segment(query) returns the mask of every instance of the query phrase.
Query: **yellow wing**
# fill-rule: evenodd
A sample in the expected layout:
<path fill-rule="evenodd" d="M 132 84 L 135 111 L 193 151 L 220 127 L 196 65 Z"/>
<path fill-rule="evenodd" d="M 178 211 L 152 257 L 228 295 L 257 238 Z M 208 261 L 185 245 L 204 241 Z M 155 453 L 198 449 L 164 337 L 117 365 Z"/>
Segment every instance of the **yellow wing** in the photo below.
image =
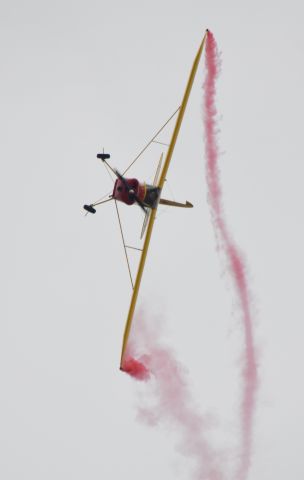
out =
<path fill-rule="evenodd" d="M 120 367 L 123 371 L 123 363 L 133 318 L 144 268 L 151 237 L 156 215 L 157 207 L 152 209 L 148 225 L 137 273 L 130 305 L 124 332 L 121 356 Z M 204 46 L 208 32 L 206 31 L 194 61 L 190 74 L 178 115 L 163 167 L 161 173 L 158 186 L 161 190 L 164 184 L 170 163 L 185 111 L 193 83 Z"/>

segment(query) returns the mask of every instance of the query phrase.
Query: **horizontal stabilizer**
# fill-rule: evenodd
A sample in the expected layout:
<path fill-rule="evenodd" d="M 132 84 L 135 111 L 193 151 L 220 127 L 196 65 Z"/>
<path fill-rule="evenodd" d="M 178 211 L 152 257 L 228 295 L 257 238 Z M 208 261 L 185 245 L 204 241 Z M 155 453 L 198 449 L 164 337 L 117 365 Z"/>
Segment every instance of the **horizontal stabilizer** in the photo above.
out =
<path fill-rule="evenodd" d="M 184 203 L 177 202 L 164 199 L 160 199 L 159 203 L 163 205 L 171 206 L 175 207 L 188 208 L 192 208 L 193 206 L 193 204 L 187 201 Z"/>

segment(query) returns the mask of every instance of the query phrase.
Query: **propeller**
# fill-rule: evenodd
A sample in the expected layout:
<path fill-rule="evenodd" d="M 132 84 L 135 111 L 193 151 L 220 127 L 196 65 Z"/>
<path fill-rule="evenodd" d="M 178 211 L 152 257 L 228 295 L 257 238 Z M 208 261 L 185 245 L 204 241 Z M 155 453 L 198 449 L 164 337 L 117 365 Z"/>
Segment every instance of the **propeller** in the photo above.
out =
<path fill-rule="evenodd" d="M 114 172 L 115 174 L 122 182 L 129 194 L 130 198 L 135 200 L 135 201 L 140 207 L 144 212 L 146 214 L 147 211 L 143 203 L 138 197 L 135 193 L 134 191 L 129 185 L 124 177 L 115 169 Z"/>

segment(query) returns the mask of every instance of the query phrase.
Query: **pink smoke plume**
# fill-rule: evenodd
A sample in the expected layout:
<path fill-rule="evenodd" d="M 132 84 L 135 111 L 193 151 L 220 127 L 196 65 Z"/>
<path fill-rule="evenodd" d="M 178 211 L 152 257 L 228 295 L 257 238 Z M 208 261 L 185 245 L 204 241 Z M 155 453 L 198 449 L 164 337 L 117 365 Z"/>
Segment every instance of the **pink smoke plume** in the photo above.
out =
<path fill-rule="evenodd" d="M 210 31 L 207 38 L 205 62 L 207 73 L 204 85 L 204 98 L 203 111 L 204 115 L 205 141 L 208 192 L 212 215 L 216 232 L 218 234 L 229 263 L 229 269 L 235 285 L 239 300 L 245 339 L 244 356 L 242 407 L 241 415 L 242 419 L 242 434 L 240 463 L 236 478 L 242 480 L 246 478 L 250 467 L 252 448 L 252 432 L 257 386 L 258 382 L 256 357 L 253 333 L 253 323 L 245 263 L 239 250 L 232 239 L 227 227 L 223 211 L 218 164 L 218 152 L 216 120 L 217 112 L 215 104 L 215 97 L 216 91 L 215 84 L 219 71 L 219 58 L 217 45 L 213 35 Z"/>
<path fill-rule="evenodd" d="M 182 453 L 195 461 L 196 465 L 193 478 L 197 480 L 222 480 L 227 477 L 228 465 L 224 454 L 213 448 L 210 442 L 210 430 L 212 426 L 208 417 L 197 412 L 191 397 L 185 374 L 172 352 L 160 342 L 161 333 L 154 317 L 150 322 L 148 316 L 142 312 L 136 317 L 123 361 L 122 370 L 138 380 L 147 381 L 149 386 L 153 391 L 154 404 L 146 406 L 141 405 L 139 409 L 139 418 L 152 426 L 162 422 L 172 424 L 180 437 L 179 448 Z M 207 74 L 204 86 L 204 120 L 206 139 L 207 179 L 212 216 L 214 221 L 215 228 L 228 259 L 231 274 L 236 287 L 241 309 L 245 341 L 241 416 L 242 434 L 239 466 L 236 473 L 236 480 L 244 480 L 247 476 L 250 466 L 252 447 L 252 431 L 257 385 L 257 370 L 252 325 L 251 306 L 244 261 L 227 228 L 223 211 L 218 166 L 218 151 L 216 131 L 215 82 L 218 74 L 219 64 L 216 42 L 211 32 L 208 32 L 206 47 L 206 64 Z"/>
<path fill-rule="evenodd" d="M 212 422 L 208 416 L 203 416 L 197 412 L 193 402 L 183 369 L 175 357 L 174 353 L 166 346 L 161 343 L 162 332 L 156 317 L 149 319 L 149 315 L 141 311 L 135 319 L 135 328 L 132 332 L 128 345 L 123 370 L 139 380 L 149 380 L 149 386 L 152 390 L 153 405 L 140 406 L 138 410 L 139 419 L 150 425 L 154 426 L 160 423 L 171 425 L 179 436 L 178 449 L 182 454 L 195 462 L 195 468 L 192 478 L 196 480 L 223 480 L 223 468 L 224 456 L 214 449 L 206 437 L 212 426 Z"/>

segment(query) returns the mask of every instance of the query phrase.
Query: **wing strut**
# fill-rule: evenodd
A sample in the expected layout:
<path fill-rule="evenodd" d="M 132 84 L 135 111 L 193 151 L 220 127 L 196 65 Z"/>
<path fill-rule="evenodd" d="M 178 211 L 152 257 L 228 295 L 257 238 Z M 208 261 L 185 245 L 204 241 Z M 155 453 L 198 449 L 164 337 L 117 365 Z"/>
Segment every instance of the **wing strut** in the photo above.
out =
<path fill-rule="evenodd" d="M 124 249 L 125 256 L 127 264 L 129 275 L 132 287 L 132 289 L 134 289 L 134 285 L 132 276 L 131 271 L 129 260 L 127 252 L 127 248 L 128 248 L 125 242 L 122 226 L 119 212 L 117 202 L 115 199 L 115 205 L 118 219 L 120 230 L 121 235 Z"/>
<path fill-rule="evenodd" d="M 165 181 L 176 142 L 178 136 L 185 111 L 192 87 L 206 39 L 208 33 L 208 29 L 204 36 L 194 61 L 190 74 L 181 105 L 179 110 L 174 129 L 169 146 L 158 184 L 158 188 L 162 189 Z M 138 295 L 143 272 L 149 246 L 157 209 L 157 208 L 152 209 L 148 225 L 137 273 L 130 305 L 124 332 L 122 347 L 120 366 L 120 369 L 123 370 L 124 357 L 125 355 L 133 318 Z"/>
<path fill-rule="evenodd" d="M 123 177 L 126 173 L 133 165 L 139 158 L 149 146 L 153 143 L 160 143 L 155 141 L 155 140 L 157 137 L 168 124 L 173 118 L 177 113 L 180 110 L 181 106 L 179 106 L 175 111 L 169 118 L 162 126 L 152 138 L 145 146 L 135 158 L 124 171 L 123 173 Z"/>

